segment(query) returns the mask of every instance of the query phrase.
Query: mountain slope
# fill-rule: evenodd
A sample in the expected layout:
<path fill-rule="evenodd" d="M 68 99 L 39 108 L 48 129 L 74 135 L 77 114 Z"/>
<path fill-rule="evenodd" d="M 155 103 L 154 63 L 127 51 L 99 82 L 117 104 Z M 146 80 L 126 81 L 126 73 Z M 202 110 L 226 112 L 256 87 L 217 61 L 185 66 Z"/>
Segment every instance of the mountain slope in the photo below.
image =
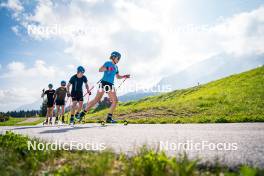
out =
<path fill-rule="evenodd" d="M 230 76 L 201 86 L 187 89 L 179 90 L 157 96 L 149 97 L 135 102 L 121 103 L 116 112 L 115 116 L 121 119 L 128 119 L 129 121 L 153 123 L 158 122 L 165 123 L 172 122 L 170 123 L 201 122 L 231 122 L 264 121 L 264 66 L 239 74 Z M 87 115 L 87 121 L 92 120 L 90 119 L 104 118 L 108 110 L 104 110 L 99 112 Z"/>
<path fill-rule="evenodd" d="M 257 55 L 245 56 L 244 57 L 225 54 L 220 54 L 215 56 L 214 56 L 204 60 L 198 63 L 196 63 L 185 69 L 179 72 L 163 78 L 154 88 L 155 90 L 156 87 L 169 86 L 174 90 L 186 88 L 195 86 L 199 83 L 202 84 L 218 79 L 225 77 L 232 74 L 238 73 L 255 68 L 260 65 L 264 64 L 264 54 Z M 134 101 L 148 96 L 155 95 L 155 93 L 147 92 L 140 92 L 131 92 L 119 97 L 119 101 L 123 102 Z"/>
<path fill-rule="evenodd" d="M 190 87 L 195 86 L 199 83 L 202 84 L 207 83 L 211 81 L 225 77 L 229 75 L 238 73 L 255 68 L 260 65 L 264 65 L 264 55 L 258 55 L 242 57 L 237 57 L 230 55 L 225 54 L 221 54 L 210 58 L 203 61 L 195 64 L 189 67 L 182 71 L 164 78 L 156 85 L 162 86 L 160 85 L 170 85 L 173 90 L 186 88 Z"/>

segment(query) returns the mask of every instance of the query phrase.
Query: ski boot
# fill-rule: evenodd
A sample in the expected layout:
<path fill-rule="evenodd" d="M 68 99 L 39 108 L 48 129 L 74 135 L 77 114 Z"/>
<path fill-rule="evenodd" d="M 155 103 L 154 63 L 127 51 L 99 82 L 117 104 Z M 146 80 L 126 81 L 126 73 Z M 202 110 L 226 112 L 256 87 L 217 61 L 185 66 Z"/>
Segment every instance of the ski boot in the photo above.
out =
<path fill-rule="evenodd" d="M 70 121 L 70 125 L 73 126 L 74 124 L 74 116 L 71 116 Z"/>
<path fill-rule="evenodd" d="M 112 114 L 108 114 L 106 121 L 106 123 L 116 123 L 118 122 L 112 119 Z"/>
<path fill-rule="evenodd" d="M 62 117 L 62 124 L 66 123 L 65 122 L 65 119 L 63 115 Z"/>
<path fill-rule="evenodd" d="M 48 123 L 48 117 L 43 123 L 43 125 L 47 125 Z"/>
<path fill-rule="evenodd" d="M 81 122 L 86 113 L 87 112 L 82 111 L 80 114 L 79 112 L 77 117 L 76 117 L 78 120 L 78 122 Z"/>
<path fill-rule="evenodd" d="M 58 124 L 59 121 L 59 117 L 56 117 L 55 122 L 55 124 Z"/>
<path fill-rule="evenodd" d="M 49 125 L 52 125 L 52 117 L 50 117 L 49 121 Z"/>

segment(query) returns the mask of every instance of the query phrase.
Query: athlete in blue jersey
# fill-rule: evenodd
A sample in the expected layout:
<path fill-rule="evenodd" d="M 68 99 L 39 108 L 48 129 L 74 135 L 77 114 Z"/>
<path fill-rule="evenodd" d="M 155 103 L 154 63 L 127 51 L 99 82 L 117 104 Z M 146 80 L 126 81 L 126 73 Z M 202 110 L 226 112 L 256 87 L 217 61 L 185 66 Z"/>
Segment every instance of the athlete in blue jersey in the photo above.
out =
<path fill-rule="evenodd" d="M 86 113 L 87 112 L 100 101 L 106 91 L 112 103 L 107 116 L 106 122 L 109 123 L 116 123 L 116 121 L 112 119 L 113 113 L 117 105 L 118 101 L 114 87 L 114 79 L 117 78 L 117 79 L 130 78 L 130 75 L 125 75 L 121 76 L 118 69 L 117 64 L 121 58 L 121 54 L 119 52 L 113 51 L 115 52 L 112 52 L 110 57 L 110 61 L 105 62 L 103 66 L 102 65 L 98 72 L 104 72 L 103 78 L 101 80 L 99 85 L 99 89 L 97 92 L 96 96 L 93 100 L 88 103 L 84 111 L 82 111 L 79 115 L 79 119 L 81 119 Z"/>

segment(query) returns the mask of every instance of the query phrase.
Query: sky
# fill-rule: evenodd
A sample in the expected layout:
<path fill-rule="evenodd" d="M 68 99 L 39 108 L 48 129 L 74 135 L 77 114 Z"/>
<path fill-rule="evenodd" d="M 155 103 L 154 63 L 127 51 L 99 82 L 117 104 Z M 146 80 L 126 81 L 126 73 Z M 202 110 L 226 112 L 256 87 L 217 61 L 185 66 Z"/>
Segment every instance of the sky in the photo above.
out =
<path fill-rule="evenodd" d="M 126 85 L 138 84 L 143 87 L 152 87 L 162 78 L 177 72 L 191 65 L 216 55 L 225 53 L 237 56 L 247 56 L 264 53 L 264 0 L 198 0 L 194 1 L 188 0 L 53 0 L 0 0 L 0 111 L 12 110 L 22 105 L 34 102 L 40 99 L 41 90 L 47 87 L 48 83 L 53 83 L 56 89 L 59 85 L 61 80 L 68 80 L 76 71 L 77 66 L 84 65 L 90 86 L 95 83 L 103 76 L 97 70 L 107 60 L 112 51 L 118 51 L 123 55 L 118 66 L 121 74 L 131 73 L 132 77 Z"/>

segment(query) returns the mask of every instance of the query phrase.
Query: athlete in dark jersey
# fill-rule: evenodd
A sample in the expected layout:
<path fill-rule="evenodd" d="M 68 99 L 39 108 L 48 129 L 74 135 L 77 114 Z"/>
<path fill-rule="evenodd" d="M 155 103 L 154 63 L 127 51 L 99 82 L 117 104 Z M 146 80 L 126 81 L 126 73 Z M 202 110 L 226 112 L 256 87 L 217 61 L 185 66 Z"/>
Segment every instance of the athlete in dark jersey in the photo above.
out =
<path fill-rule="evenodd" d="M 64 115 L 65 109 L 65 99 L 67 92 L 66 85 L 66 81 L 61 81 L 61 88 L 60 86 L 57 90 L 56 88 L 55 96 L 56 110 L 57 110 L 56 113 L 56 119 L 55 123 L 58 123 L 60 110 L 61 108 L 62 123 L 65 123 Z"/>
<path fill-rule="evenodd" d="M 47 117 L 46 122 L 47 124 L 49 119 L 50 120 L 50 124 L 51 123 L 53 115 L 54 105 L 54 100 L 55 90 L 51 88 L 53 88 L 53 85 L 51 84 L 48 85 L 49 89 L 45 91 L 44 90 L 41 96 L 42 97 L 44 97 L 45 94 L 47 97 Z"/>
<path fill-rule="evenodd" d="M 85 69 L 81 66 L 80 65 L 77 69 L 77 74 L 73 75 L 70 80 L 67 86 L 67 95 L 68 97 L 72 97 L 72 101 L 71 114 L 70 123 L 73 124 L 74 122 L 74 118 L 75 114 L 77 117 L 78 115 L 81 110 L 83 106 L 83 85 L 84 83 L 87 91 L 88 92 L 89 92 L 89 88 L 87 79 L 85 75 L 84 76 Z M 70 86 L 72 86 L 71 93 L 70 92 Z M 79 105 L 77 108 L 77 104 L 79 104 Z"/>

